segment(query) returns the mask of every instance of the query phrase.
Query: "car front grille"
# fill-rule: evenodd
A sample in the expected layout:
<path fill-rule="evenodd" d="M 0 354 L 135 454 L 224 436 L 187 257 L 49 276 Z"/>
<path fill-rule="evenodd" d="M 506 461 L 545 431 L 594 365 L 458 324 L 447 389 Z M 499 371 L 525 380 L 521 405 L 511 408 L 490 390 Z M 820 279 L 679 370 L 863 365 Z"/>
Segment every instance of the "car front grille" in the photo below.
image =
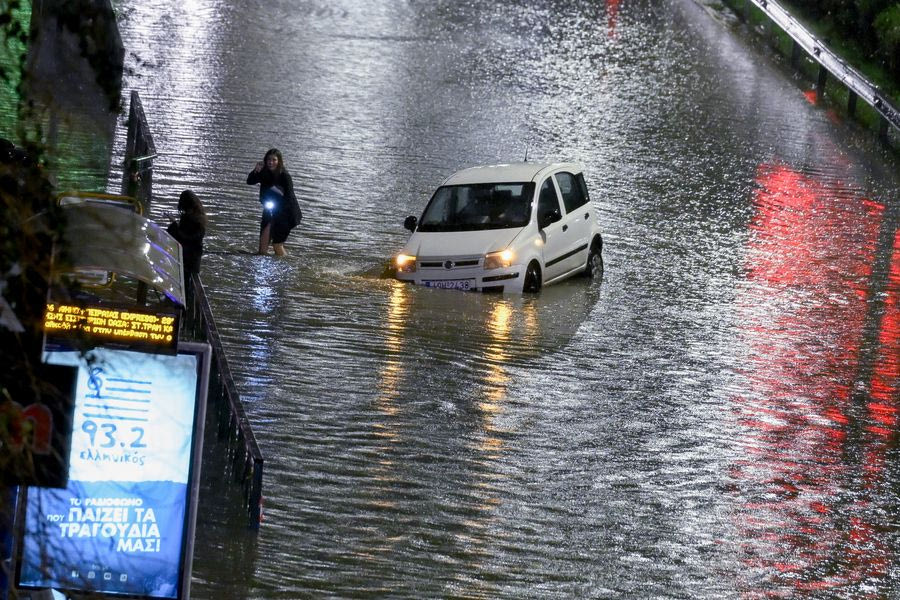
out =
<path fill-rule="evenodd" d="M 480 257 L 473 258 L 471 257 L 462 257 L 458 258 L 438 259 L 424 259 L 419 262 L 419 267 L 423 269 L 433 269 L 450 270 L 471 268 L 479 265 L 480 261 Z"/>

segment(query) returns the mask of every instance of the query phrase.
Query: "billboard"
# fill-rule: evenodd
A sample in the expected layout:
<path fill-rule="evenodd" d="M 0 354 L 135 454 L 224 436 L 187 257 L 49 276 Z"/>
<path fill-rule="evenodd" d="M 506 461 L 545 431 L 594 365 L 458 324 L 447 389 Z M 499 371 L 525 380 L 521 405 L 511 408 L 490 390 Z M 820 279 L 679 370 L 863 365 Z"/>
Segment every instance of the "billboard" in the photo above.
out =
<path fill-rule="evenodd" d="M 24 516 L 18 545 L 16 583 L 22 589 L 42 588 L 155 598 L 188 598 L 190 573 L 210 352 L 208 344 L 180 343 L 176 355 L 141 353 L 127 350 L 98 348 L 82 356 L 79 352 L 51 351 L 44 353 L 47 363 L 78 366 L 68 486 L 62 489 L 28 487 L 24 499 Z"/>

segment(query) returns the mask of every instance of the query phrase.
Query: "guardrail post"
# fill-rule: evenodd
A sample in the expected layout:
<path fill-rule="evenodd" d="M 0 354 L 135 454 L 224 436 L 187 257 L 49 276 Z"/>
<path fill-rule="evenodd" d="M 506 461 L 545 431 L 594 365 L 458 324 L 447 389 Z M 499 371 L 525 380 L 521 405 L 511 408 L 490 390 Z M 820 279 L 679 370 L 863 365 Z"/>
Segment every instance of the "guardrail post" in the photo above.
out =
<path fill-rule="evenodd" d="M 254 460 L 250 494 L 251 500 L 249 504 L 250 520 L 250 527 L 254 529 L 259 529 L 262 519 L 262 504 L 263 500 L 262 491 L 262 462 L 258 460 Z"/>
<path fill-rule="evenodd" d="M 126 140 L 125 161 L 123 172 L 122 191 L 123 195 L 136 197 L 141 205 L 144 216 L 149 215 L 152 192 L 152 178 L 153 160 L 156 156 L 156 150 L 155 145 L 138 92 L 134 89 L 131 93 Z"/>
<path fill-rule="evenodd" d="M 825 88 L 828 72 L 824 65 L 820 65 L 818 72 L 816 87 L 816 93 L 817 101 L 824 99 Z"/>
<path fill-rule="evenodd" d="M 796 40 L 792 40 L 792 46 L 790 59 L 790 63 L 792 68 L 796 69 L 803 52 L 802 48 Z"/>

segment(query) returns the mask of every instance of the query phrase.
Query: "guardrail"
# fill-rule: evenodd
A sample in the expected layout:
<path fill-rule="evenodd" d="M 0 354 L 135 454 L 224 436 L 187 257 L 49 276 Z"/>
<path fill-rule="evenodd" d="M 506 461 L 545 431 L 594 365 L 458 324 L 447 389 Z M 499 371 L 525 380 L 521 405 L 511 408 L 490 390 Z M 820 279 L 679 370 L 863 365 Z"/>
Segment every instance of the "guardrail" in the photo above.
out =
<path fill-rule="evenodd" d="M 821 97 L 829 73 L 849 90 L 848 111 L 851 115 L 855 113 L 857 98 L 861 98 L 873 108 L 882 118 L 879 132 L 883 137 L 887 135 L 887 129 L 889 125 L 900 131 L 900 109 L 891 102 L 878 88 L 829 49 L 774 0 L 744 0 L 745 13 L 738 13 L 745 22 L 749 22 L 749 14 L 750 4 L 754 5 L 793 40 L 791 59 L 795 65 L 801 51 L 818 63 L 819 69 L 816 86 L 817 95 Z"/>
<path fill-rule="evenodd" d="M 227 441 L 233 478 L 243 485 L 245 502 L 251 528 L 259 528 L 262 516 L 262 481 L 264 461 L 234 382 L 205 291 L 199 275 L 193 273 L 188 286 L 188 297 L 182 333 L 196 340 L 208 341 L 213 351 L 208 395 L 210 402 L 218 411 L 218 438 Z"/>
<path fill-rule="evenodd" d="M 143 207 L 144 214 L 149 214 L 152 191 L 153 159 L 158 156 L 153 138 L 139 94 L 136 90 L 132 90 L 130 95 L 129 114 L 127 124 L 126 144 L 122 184 L 122 195 L 136 197 Z"/>

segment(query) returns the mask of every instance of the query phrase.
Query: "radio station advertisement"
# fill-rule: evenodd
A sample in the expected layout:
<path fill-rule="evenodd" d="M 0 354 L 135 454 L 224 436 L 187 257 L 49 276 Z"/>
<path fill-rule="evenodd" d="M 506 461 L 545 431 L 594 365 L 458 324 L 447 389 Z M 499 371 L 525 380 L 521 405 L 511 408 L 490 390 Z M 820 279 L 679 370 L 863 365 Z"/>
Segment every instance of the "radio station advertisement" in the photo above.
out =
<path fill-rule="evenodd" d="M 50 588 L 165 598 L 179 598 L 184 554 L 198 388 L 198 354 L 162 355 L 98 348 L 83 357 L 77 352 L 47 352 L 47 363 L 78 365 L 68 487 L 62 489 L 30 488 L 27 493 L 25 528 L 17 581 L 20 587 Z"/>

